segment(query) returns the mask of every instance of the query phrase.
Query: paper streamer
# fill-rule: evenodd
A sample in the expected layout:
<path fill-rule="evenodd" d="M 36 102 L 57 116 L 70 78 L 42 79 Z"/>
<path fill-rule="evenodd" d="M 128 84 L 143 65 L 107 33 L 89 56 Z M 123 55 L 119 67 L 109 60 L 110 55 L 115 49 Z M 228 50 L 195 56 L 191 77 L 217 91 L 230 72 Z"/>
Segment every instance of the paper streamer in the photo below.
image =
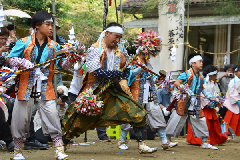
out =
<path fill-rule="evenodd" d="M 149 54 L 155 57 L 156 56 L 159 54 L 162 48 L 162 39 L 155 31 L 151 30 L 147 30 L 146 32 L 141 32 L 143 33 L 139 34 L 137 39 L 133 41 L 133 47 L 139 48 L 140 54 L 142 54 L 146 56 Z"/>

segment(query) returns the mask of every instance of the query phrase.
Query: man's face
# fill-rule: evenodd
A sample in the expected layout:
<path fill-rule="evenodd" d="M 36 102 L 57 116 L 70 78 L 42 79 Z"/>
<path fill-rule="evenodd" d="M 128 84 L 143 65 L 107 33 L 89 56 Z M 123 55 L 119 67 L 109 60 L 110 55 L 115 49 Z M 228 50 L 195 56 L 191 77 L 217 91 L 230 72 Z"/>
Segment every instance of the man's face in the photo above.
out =
<path fill-rule="evenodd" d="M 4 44 L 5 46 L 7 41 L 8 35 L 2 35 L 4 36 L 0 36 L 0 47 L 4 46 Z"/>
<path fill-rule="evenodd" d="M 122 38 L 122 34 L 118 33 L 112 32 L 107 31 L 106 34 L 106 39 L 105 43 L 109 44 L 108 45 L 108 47 L 113 48 L 118 45 L 117 44 L 117 42 L 118 44 L 121 38 Z"/>
<path fill-rule="evenodd" d="M 43 35 L 47 36 L 51 36 L 53 33 L 53 23 L 51 22 L 45 22 L 40 25 L 36 25 L 37 31 L 37 32 L 41 32 Z"/>

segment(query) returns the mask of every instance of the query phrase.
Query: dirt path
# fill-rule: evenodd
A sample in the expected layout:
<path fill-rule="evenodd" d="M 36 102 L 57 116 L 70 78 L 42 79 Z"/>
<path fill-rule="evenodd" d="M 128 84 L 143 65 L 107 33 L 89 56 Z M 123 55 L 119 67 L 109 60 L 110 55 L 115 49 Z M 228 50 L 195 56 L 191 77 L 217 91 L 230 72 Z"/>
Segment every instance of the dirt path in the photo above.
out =
<path fill-rule="evenodd" d="M 125 160 L 142 160 L 157 159 L 176 160 L 180 159 L 189 160 L 222 160 L 220 159 L 229 160 L 240 160 L 240 137 L 238 137 L 234 140 L 221 146 L 216 146 L 220 149 L 216 150 L 204 149 L 200 149 L 199 146 L 189 145 L 186 143 L 185 138 L 174 138 L 171 140 L 178 142 L 178 147 L 172 148 L 167 151 L 161 150 L 161 142 L 157 136 L 154 140 L 145 141 L 151 147 L 159 147 L 159 149 L 156 153 L 152 154 L 139 154 L 137 150 L 137 142 L 134 140 L 129 140 L 128 143 L 129 150 L 122 150 L 118 149 L 117 144 L 118 141 L 114 140 L 110 142 L 105 142 L 97 140 L 97 132 L 91 129 L 88 133 L 88 142 L 94 142 L 96 143 L 88 146 L 72 145 L 70 147 L 66 152 L 69 156 L 69 160 Z M 51 148 L 47 150 L 39 150 L 23 151 L 26 160 L 55 160 L 54 155 L 54 150 L 55 149 Z M 7 150 L 0 150 L 0 160 L 8 160 L 12 153 L 7 152 Z M 78 142 L 75 143 L 81 143 L 84 139 L 84 134 L 79 138 L 73 140 Z"/>

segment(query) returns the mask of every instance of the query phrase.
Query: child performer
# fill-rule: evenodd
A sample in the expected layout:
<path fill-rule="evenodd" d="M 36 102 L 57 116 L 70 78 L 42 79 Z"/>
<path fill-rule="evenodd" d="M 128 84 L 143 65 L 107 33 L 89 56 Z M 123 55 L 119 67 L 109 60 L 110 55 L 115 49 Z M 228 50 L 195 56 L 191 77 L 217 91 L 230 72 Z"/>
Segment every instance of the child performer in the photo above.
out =
<path fill-rule="evenodd" d="M 225 100 L 224 105 L 228 110 L 226 114 L 224 119 L 226 123 L 228 123 L 233 130 L 235 132 L 236 136 L 240 136 L 240 116 L 239 112 L 240 102 L 240 65 L 237 65 L 234 71 L 235 71 L 235 75 L 234 79 L 231 80 L 228 86 L 228 95 Z"/>
<path fill-rule="evenodd" d="M 223 134 L 221 128 L 220 123 L 218 120 L 218 118 L 215 110 L 211 107 L 210 102 L 209 100 L 205 98 L 201 98 L 202 99 L 201 107 L 202 105 L 208 127 L 209 135 L 208 139 L 210 144 L 213 145 L 220 144 L 226 142 L 228 139 L 228 137 Z M 205 78 L 205 82 L 203 86 L 206 89 L 213 95 L 218 95 L 220 92 L 220 90 L 217 83 L 215 82 L 217 75 L 218 70 L 217 69 L 215 66 L 210 65 L 206 67 L 203 73 L 203 75 Z M 188 142 L 191 144 L 197 144 L 202 145 L 202 139 L 198 138 L 194 138 L 194 135 L 190 126 L 190 124 L 188 128 L 187 138 L 187 142 Z M 217 106 L 216 108 L 217 112 L 219 109 Z"/>
<path fill-rule="evenodd" d="M 15 147 L 13 156 L 10 158 L 13 160 L 20 160 L 25 159 L 21 150 L 23 138 L 25 136 L 29 137 L 29 130 L 32 111 L 32 105 L 36 106 L 42 120 L 42 127 L 44 135 L 50 135 L 56 148 L 55 157 L 58 160 L 68 160 L 68 156 L 64 153 L 62 145 L 62 131 L 55 101 L 56 97 L 53 85 L 53 81 L 54 71 L 53 73 L 54 62 L 51 62 L 50 65 L 33 69 L 34 64 L 37 64 L 45 62 L 56 57 L 54 53 L 61 48 L 59 45 L 48 37 L 53 31 L 53 27 L 54 17 L 49 13 L 45 11 L 40 11 L 32 16 L 32 27 L 37 30 L 34 34 L 28 37 L 20 39 L 12 50 L 7 61 L 10 65 L 20 67 L 23 69 L 30 69 L 20 74 L 20 78 L 18 91 L 18 95 L 15 101 L 11 125 L 12 134 L 14 139 Z M 66 60 L 62 64 L 62 59 L 56 64 L 62 66 L 63 69 L 68 69 L 70 65 Z"/>
<path fill-rule="evenodd" d="M 198 138 L 202 138 L 203 142 L 202 146 L 201 144 L 201 148 L 219 149 L 209 144 L 208 143 L 208 138 L 209 134 L 208 129 L 206 122 L 206 117 L 205 119 L 204 114 L 201 108 L 200 94 L 201 92 L 208 98 L 212 98 L 214 101 L 215 99 L 203 86 L 204 81 L 202 76 L 199 71 L 200 70 L 201 70 L 203 65 L 203 61 L 201 55 L 198 53 L 194 53 L 189 55 L 188 60 L 189 64 L 191 67 L 190 69 L 182 73 L 178 78 L 174 84 L 177 87 L 179 87 L 183 81 L 184 84 L 187 83 L 189 87 L 188 91 L 188 94 L 183 94 L 181 100 L 178 101 L 176 109 L 172 114 L 168 122 L 168 124 L 166 128 L 166 132 L 167 136 L 173 136 L 178 137 L 187 119 L 194 133 Z M 168 108 L 169 111 L 172 108 Z"/>
<path fill-rule="evenodd" d="M 133 67 L 129 77 L 128 84 L 131 85 L 131 91 L 134 99 L 144 106 L 149 114 L 146 115 L 146 119 L 152 131 L 157 131 L 159 134 L 160 138 L 162 141 L 162 145 L 163 149 L 168 149 L 168 147 L 172 147 L 177 145 L 177 143 L 171 143 L 173 142 L 168 143 L 165 131 L 166 124 L 162 111 L 159 106 L 158 103 L 157 93 L 156 91 L 155 84 L 157 77 L 148 73 L 147 68 L 153 69 L 150 63 L 149 62 L 149 58 L 145 58 L 151 56 L 144 54 L 140 54 L 138 57 L 138 63 L 143 64 L 145 65 L 145 69 L 142 68 L 137 65 L 137 67 Z M 119 144 L 119 148 L 122 149 L 127 149 L 127 147 L 125 143 L 126 141 L 126 136 L 128 132 L 127 130 L 121 130 L 121 135 Z"/>

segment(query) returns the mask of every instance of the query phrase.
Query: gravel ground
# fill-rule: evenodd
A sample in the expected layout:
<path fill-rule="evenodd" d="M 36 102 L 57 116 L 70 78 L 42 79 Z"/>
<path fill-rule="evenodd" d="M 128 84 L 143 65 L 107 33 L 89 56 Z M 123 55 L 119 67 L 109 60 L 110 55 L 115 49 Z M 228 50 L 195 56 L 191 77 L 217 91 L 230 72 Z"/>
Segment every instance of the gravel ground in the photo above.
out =
<path fill-rule="evenodd" d="M 172 138 L 172 140 L 178 142 L 178 146 L 170 149 L 166 151 L 161 149 L 161 142 L 158 136 L 153 140 L 146 141 L 146 144 L 151 147 L 159 147 L 158 151 L 152 154 L 139 154 L 137 150 L 137 142 L 134 140 L 129 140 L 127 144 L 129 148 L 128 150 L 122 150 L 118 149 L 116 140 L 112 139 L 111 142 L 106 142 L 97 140 L 97 132 L 94 130 L 88 130 L 88 142 L 94 142 L 96 143 L 87 146 L 77 145 L 71 145 L 66 152 L 69 156 L 69 160 L 124 160 L 122 159 L 131 160 L 138 160 L 161 159 L 169 159 L 173 160 L 177 159 L 192 160 L 222 160 L 220 159 L 229 160 L 239 160 L 240 152 L 240 137 L 237 137 L 233 142 L 233 140 L 220 146 L 216 146 L 220 149 L 216 150 L 206 149 L 202 149 L 198 146 L 186 144 L 186 139 L 182 137 L 176 138 Z M 23 151 L 26 160 L 55 160 L 54 149 L 51 147 L 47 150 L 39 150 Z M 9 157 L 13 154 L 5 150 L 0 149 L 0 160 L 9 160 Z M 75 144 L 83 143 L 84 139 L 84 134 L 80 137 L 73 140 Z M 52 144 L 48 145 L 52 146 Z"/>

